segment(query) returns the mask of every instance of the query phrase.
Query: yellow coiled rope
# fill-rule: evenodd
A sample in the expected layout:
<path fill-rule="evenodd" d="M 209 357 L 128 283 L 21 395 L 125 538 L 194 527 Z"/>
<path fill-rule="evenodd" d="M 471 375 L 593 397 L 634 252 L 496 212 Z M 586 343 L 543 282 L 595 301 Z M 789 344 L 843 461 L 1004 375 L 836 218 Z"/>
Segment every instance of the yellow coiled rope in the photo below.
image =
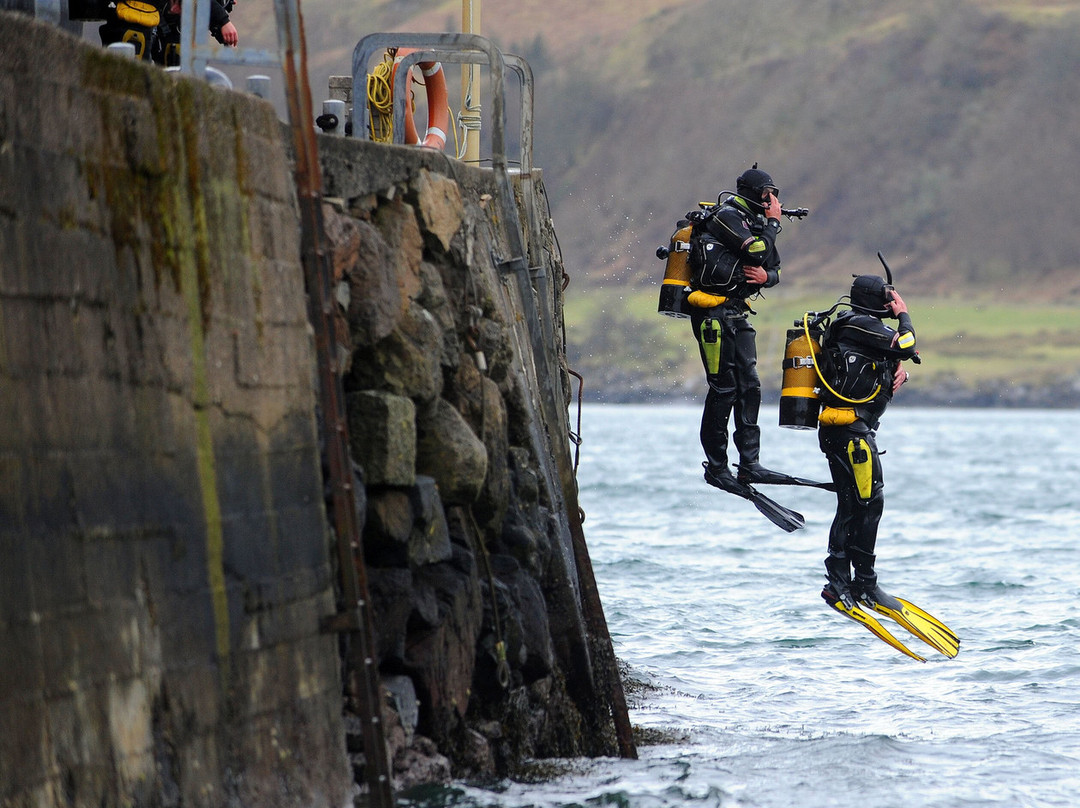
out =
<path fill-rule="evenodd" d="M 393 64 L 393 51 L 388 50 L 383 59 L 367 77 L 367 98 L 370 115 L 369 129 L 372 140 L 378 142 L 393 142 L 393 90 L 392 86 Z"/>

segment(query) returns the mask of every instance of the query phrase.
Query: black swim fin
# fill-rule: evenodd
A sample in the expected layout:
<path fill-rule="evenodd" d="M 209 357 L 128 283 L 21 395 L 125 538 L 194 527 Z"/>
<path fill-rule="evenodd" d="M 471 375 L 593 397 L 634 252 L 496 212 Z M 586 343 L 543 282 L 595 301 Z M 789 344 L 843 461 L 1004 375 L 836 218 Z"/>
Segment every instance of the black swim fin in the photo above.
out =
<path fill-rule="evenodd" d="M 759 465 L 750 467 L 738 466 L 738 481 L 745 485 L 752 484 L 787 485 L 812 487 L 830 491 L 836 491 L 835 485 L 832 481 L 822 482 L 790 475 L 768 469 Z"/>
<path fill-rule="evenodd" d="M 889 595 L 876 585 L 872 591 L 862 593 L 859 597 L 859 601 L 876 612 L 892 619 L 916 637 L 947 657 L 954 658 L 958 655 L 960 643 L 958 636 L 947 626 L 937 618 L 906 600 Z"/>
<path fill-rule="evenodd" d="M 748 500 L 769 520 L 786 532 L 793 532 L 804 527 L 805 520 L 802 514 L 787 508 L 772 500 L 749 485 L 738 482 L 732 474 L 725 468 L 719 474 L 707 462 L 702 464 L 705 469 L 704 478 L 710 485 Z"/>
<path fill-rule="evenodd" d="M 748 498 L 763 515 L 786 532 L 793 532 L 805 526 L 805 519 L 802 514 L 798 512 L 781 505 L 765 495 L 748 486 L 745 487 L 751 492 Z"/>
<path fill-rule="evenodd" d="M 862 609 L 849 596 L 839 597 L 831 585 L 827 585 L 820 594 L 828 605 L 850 619 L 864 626 L 879 639 L 909 657 L 921 662 L 926 662 L 925 658 L 912 651 L 897 639 L 870 614 Z"/>

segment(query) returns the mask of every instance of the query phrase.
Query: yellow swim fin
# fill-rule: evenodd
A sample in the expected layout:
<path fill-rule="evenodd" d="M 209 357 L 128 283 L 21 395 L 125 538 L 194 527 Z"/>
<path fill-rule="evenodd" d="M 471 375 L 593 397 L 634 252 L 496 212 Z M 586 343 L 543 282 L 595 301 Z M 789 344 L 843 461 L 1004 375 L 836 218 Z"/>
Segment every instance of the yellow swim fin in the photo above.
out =
<path fill-rule="evenodd" d="M 827 604 L 842 614 L 867 628 L 873 634 L 887 644 L 904 654 L 920 662 L 925 662 L 925 658 L 912 651 L 898 640 L 871 615 L 856 605 L 848 606 L 832 592 L 831 587 L 826 587 L 822 592 L 822 597 Z"/>
<path fill-rule="evenodd" d="M 876 586 L 873 595 L 860 598 L 863 603 L 878 613 L 890 618 L 918 638 L 949 658 L 958 656 L 960 641 L 958 636 L 940 620 L 922 609 L 905 600 L 888 595 Z"/>

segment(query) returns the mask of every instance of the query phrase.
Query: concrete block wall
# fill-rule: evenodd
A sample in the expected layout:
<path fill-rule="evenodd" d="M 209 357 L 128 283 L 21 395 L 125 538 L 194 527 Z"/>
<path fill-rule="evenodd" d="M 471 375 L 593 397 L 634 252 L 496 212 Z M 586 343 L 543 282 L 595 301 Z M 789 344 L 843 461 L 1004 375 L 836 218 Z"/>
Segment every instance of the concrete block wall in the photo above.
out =
<path fill-rule="evenodd" d="M 341 714 L 341 681 L 336 638 L 319 631 L 319 620 L 336 610 L 320 469 L 313 382 L 314 362 L 299 260 L 299 227 L 285 147 L 271 106 L 110 55 L 23 15 L 0 11 L 0 805 L 343 805 L 352 791 Z"/>

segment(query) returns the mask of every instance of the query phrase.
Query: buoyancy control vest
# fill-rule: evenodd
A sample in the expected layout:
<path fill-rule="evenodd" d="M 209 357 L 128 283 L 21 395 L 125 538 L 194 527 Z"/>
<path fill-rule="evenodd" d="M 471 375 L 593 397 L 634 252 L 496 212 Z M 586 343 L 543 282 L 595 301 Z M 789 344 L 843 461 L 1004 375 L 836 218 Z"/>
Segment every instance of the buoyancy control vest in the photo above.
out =
<path fill-rule="evenodd" d="M 824 409 L 820 417 L 823 424 L 840 425 L 858 418 L 874 429 L 892 398 L 892 378 L 898 361 L 871 350 L 856 338 L 859 333 L 883 326 L 877 317 L 848 310 L 839 314 L 825 329 L 822 338 L 821 385 L 820 396 Z"/>
<path fill-rule="evenodd" d="M 780 258 L 775 246 L 775 239 L 781 229 L 778 221 L 753 212 L 736 194 L 719 201 L 729 191 L 723 191 L 717 202 L 699 202 L 697 210 L 688 212 L 678 223 L 668 245 L 659 247 L 656 252 L 657 257 L 666 261 L 664 281 L 660 293 L 658 312 L 684 318 L 696 309 L 713 308 L 735 299 L 746 309 L 745 301 L 779 282 Z M 747 283 L 743 266 L 761 266 L 766 270 L 767 280 L 760 285 Z M 799 218 L 806 215 L 806 208 L 783 212 Z"/>
<path fill-rule="evenodd" d="M 739 288 L 747 286 L 740 267 L 737 273 L 729 271 L 727 283 L 716 281 L 702 282 L 703 268 L 709 263 L 704 256 L 707 252 L 710 260 L 728 251 L 715 249 L 721 245 L 707 232 L 706 224 L 719 205 L 709 202 L 700 202 L 698 211 L 690 211 L 677 224 L 668 245 L 659 247 L 656 252 L 658 258 L 665 261 L 665 273 L 659 294 L 658 313 L 683 318 L 690 317 L 694 311 L 723 305 L 730 297 L 745 297 L 751 290 Z"/>
<path fill-rule="evenodd" d="M 761 287 L 747 284 L 743 268 L 747 263 L 744 247 L 751 243 L 761 252 L 759 264 L 775 260 L 775 251 L 771 237 L 767 242 L 759 237 L 766 227 L 765 219 L 752 213 L 733 196 L 721 202 L 703 207 L 701 212 L 693 223 L 690 245 L 689 262 L 692 274 L 691 282 L 692 288 L 712 294 L 744 299 L 758 293 Z"/>
<path fill-rule="evenodd" d="M 810 311 L 787 332 L 780 407 L 780 426 L 808 430 L 817 425 L 845 425 L 861 419 L 873 428 L 890 401 L 896 361 L 873 353 L 855 339 L 845 338 L 845 329 L 867 327 L 861 320 L 869 316 L 847 311 L 830 320 L 828 315 L 815 317 Z M 870 325 L 877 318 L 869 318 Z"/>

